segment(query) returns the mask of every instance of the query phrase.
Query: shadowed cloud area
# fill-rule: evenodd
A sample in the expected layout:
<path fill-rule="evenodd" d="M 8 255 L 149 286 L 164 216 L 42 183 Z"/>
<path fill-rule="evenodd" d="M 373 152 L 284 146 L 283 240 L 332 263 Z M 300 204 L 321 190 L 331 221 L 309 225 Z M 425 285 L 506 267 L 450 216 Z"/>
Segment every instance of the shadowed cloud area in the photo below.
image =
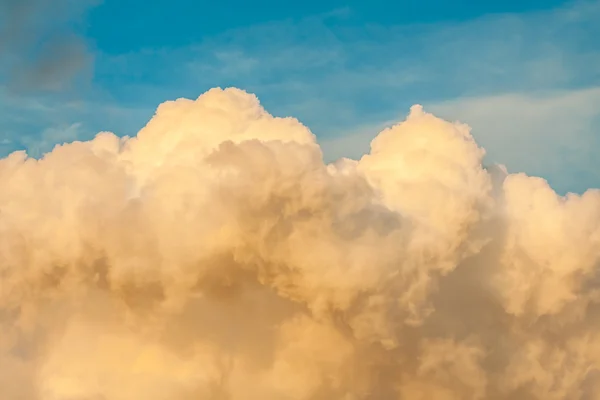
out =
<path fill-rule="evenodd" d="M 543 179 L 508 172 L 501 166 L 483 167 L 484 150 L 474 141 L 468 126 L 439 119 L 416 105 L 405 120 L 377 134 L 368 153 L 358 160 L 344 159 L 326 165 L 313 133 L 296 119 L 272 117 L 253 95 L 234 88 L 209 90 L 195 100 L 183 99 L 162 103 L 149 123 L 132 138 L 102 132 L 92 140 L 61 145 L 37 161 L 18 151 L 0 161 L 0 400 L 236 400 L 255 399 L 278 400 L 431 400 L 590 400 L 600 398 L 600 298 L 598 272 L 600 265 L 600 191 L 591 189 L 580 195 L 558 196 Z"/>

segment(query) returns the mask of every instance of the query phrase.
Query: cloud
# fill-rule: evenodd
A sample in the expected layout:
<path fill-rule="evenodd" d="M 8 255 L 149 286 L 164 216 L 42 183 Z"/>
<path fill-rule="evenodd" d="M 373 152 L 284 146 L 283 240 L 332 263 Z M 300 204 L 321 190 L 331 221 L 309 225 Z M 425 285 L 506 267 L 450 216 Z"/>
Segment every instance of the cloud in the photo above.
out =
<path fill-rule="evenodd" d="M 600 49 L 596 42 L 586 39 L 599 30 L 596 23 L 600 10 L 600 1 L 577 1 L 556 9 L 519 14 L 500 14 L 484 16 L 468 21 L 445 23 L 390 25 L 367 24 L 350 12 L 305 18 L 298 21 L 286 20 L 231 30 L 188 47 L 151 49 L 115 57 L 104 57 L 101 61 L 108 74 L 116 64 L 123 66 L 126 58 L 130 73 L 138 74 L 145 66 L 170 62 L 177 71 L 176 80 L 164 67 L 146 75 L 149 82 L 135 81 L 134 86 L 162 82 L 170 77 L 172 85 L 164 90 L 177 90 L 184 86 L 210 86 L 215 83 L 241 84 L 271 97 L 276 90 L 277 102 L 302 103 L 316 97 L 347 106 L 365 100 L 366 95 L 379 94 L 378 105 L 398 97 L 399 90 L 410 91 L 416 96 L 427 99 L 468 95 L 488 95 L 499 90 L 510 92 L 555 89 L 587 84 L 600 78 L 592 63 L 600 57 Z M 129 73 L 118 77 L 126 86 Z M 290 90 L 295 90 L 294 97 L 289 96 Z"/>
<path fill-rule="evenodd" d="M 477 140 L 489 150 L 489 161 L 506 163 L 513 170 L 528 172 L 549 178 L 554 188 L 562 192 L 569 190 L 581 191 L 592 185 L 600 185 L 600 171 L 594 163 L 595 149 L 600 148 L 600 109 L 596 106 L 600 101 L 600 87 L 535 95 L 509 94 L 495 96 L 457 99 L 429 105 L 431 110 L 442 117 L 467 121 L 473 127 Z"/>
<path fill-rule="evenodd" d="M 148 124 L 134 137 L 120 138 L 105 131 L 89 141 L 63 144 L 37 161 L 18 151 L 0 161 L 0 337 L 1 399 L 51 400 L 220 399 L 491 399 L 544 400 L 599 397 L 600 391 L 593 374 L 600 368 L 598 269 L 600 265 L 600 190 L 590 190 L 581 195 L 558 196 L 543 179 L 508 173 L 501 166 L 483 167 L 484 152 L 464 124 L 447 122 L 414 105 L 406 119 L 384 130 L 372 141 L 370 152 L 359 160 L 343 159 L 327 165 L 313 133 L 296 119 L 270 116 L 254 96 L 238 89 L 212 89 L 195 100 L 181 99 L 161 104 Z"/>
<path fill-rule="evenodd" d="M 460 98 L 438 102 L 425 102 L 428 109 L 445 119 L 467 121 L 473 129 L 473 135 L 488 151 L 486 163 L 502 163 L 513 171 L 524 171 L 548 178 L 554 189 L 561 193 L 570 191 L 581 192 L 600 184 L 600 172 L 595 161 L 595 152 L 600 145 L 597 133 L 600 129 L 600 111 L 596 105 L 600 103 L 600 88 L 594 88 L 534 94 L 512 93 L 488 96 Z M 355 132 L 323 140 L 322 146 L 330 161 L 343 155 L 359 157 L 369 151 L 369 143 L 382 128 L 391 125 L 393 120 L 375 124 L 367 124 Z"/>
<path fill-rule="evenodd" d="M 57 145 L 63 144 L 68 142 L 72 142 L 81 138 L 81 132 L 82 123 L 74 123 L 69 126 L 61 128 L 49 128 L 44 130 L 41 135 L 41 138 L 32 142 L 28 142 L 28 138 L 24 138 L 24 143 L 28 149 L 28 154 L 33 157 L 40 157 L 49 152 Z"/>
<path fill-rule="evenodd" d="M 0 12 L 2 24 L 0 30 L 0 52 L 3 60 L 0 64 L 0 76 L 8 83 L 11 90 L 17 93 L 25 91 L 61 91 L 67 89 L 74 79 L 91 67 L 94 55 L 89 51 L 87 41 L 78 34 L 76 23 L 81 20 L 86 10 L 98 4 L 100 0 L 86 0 L 82 1 L 64 0 L 53 1 L 47 0 L 3 0 L 0 4 Z"/>
<path fill-rule="evenodd" d="M 112 102 L 108 98 L 82 99 L 57 98 L 53 95 L 44 95 L 29 93 L 20 93 L 17 97 L 8 90 L 0 86 L 0 108 L 4 110 L 4 115 L 0 122 L 0 155 L 5 156 L 13 151 L 18 150 L 28 149 L 30 156 L 39 157 L 50 150 L 57 144 L 61 144 L 65 141 L 78 140 L 89 140 L 99 131 L 108 129 L 122 136 L 135 134 L 152 115 L 152 111 L 142 107 L 127 106 Z"/>

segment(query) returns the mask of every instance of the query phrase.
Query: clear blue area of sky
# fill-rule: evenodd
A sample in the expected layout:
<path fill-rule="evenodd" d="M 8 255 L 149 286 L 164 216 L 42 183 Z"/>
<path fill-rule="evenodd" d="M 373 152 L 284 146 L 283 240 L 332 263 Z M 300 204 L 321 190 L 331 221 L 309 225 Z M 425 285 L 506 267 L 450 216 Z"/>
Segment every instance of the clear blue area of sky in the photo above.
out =
<path fill-rule="evenodd" d="M 352 18 L 343 22 L 359 26 L 371 23 L 390 25 L 463 21 L 493 13 L 517 13 L 548 9 L 564 4 L 564 0 L 407 0 L 400 1 L 382 0 L 314 0 L 292 1 L 271 0 L 249 1 L 240 0 L 216 1 L 176 0 L 106 0 L 90 12 L 86 34 L 92 38 L 100 50 L 110 53 L 121 53 L 149 47 L 178 46 L 190 45 L 227 30 L 287 19 L 299 19 L 343 9 L 352 9 Z"/>

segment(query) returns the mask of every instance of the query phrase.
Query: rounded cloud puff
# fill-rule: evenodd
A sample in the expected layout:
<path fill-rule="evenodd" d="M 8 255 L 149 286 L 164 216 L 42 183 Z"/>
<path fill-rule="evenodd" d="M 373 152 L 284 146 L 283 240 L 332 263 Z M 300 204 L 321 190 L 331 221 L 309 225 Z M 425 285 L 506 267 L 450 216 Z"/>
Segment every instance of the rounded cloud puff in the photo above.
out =
<path fill-rule="evenodd" d="M 263 109 L 256 97 L 238 89 L 212 89 L 195 100 L 180 99 L 160 105 L 151 121 L 133 139 L 100 132 L 92 141 L 60 145 L 38 161 L 19 151 L 0 161 L 0 400 L 182 400 L 469 399 L 590 399 L 600 397 L 600 324 L 600 190 L 590 190 L 581 196 L 559 197 L 543 180 L 482 165 L 483 153 L 464 124 L 446 122 L 414 106 L 406 120 L 378 134 L 364 158 L 325 164 L 314 135 L 294 118 L 274 118 Z"/>

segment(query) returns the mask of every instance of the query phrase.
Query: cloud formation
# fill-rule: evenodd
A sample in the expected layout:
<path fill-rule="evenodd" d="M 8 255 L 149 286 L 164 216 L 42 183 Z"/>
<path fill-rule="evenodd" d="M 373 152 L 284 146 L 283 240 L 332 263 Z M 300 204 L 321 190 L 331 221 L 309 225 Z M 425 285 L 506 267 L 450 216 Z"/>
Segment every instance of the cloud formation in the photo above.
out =
<path fill-rule="evenodd" d="M 556 192 L 563 195 L 568 192 L 583 193 L 587 188 L 600 186 L 600 172 L 595 161 L 596 149 L 600 148 L 600 110 L 597 106 L 600 102 L 600 86 L 586 89 L 532 94 L 511 93 L 493 96 L 467 97 L 438 102 L 424 102 L 424 106 L 438 117 L 449 120 L 468 121 L 478 144 L 486 149 L 485 164 L 501 162 L 511 171 L 524 171 L 528 174 L 545 177 Z M 327 160 L 335 160 L 341 156 L 359 158 L 369 150 L 369 142 L 384 128 L 392 125 L 397 121 L 391 120 L 376 124 L 360 126 L 338 137 L 321 139 L 320 144 Z"/>
<path fill-rule="evenodd" d="M 593 399 L 600 396 L 599 270 L 600 264 L 600 190 L 589 190 L 582 195 L 558 196 L 543 179 L 508 173 L 500 166 L 483 168 L 484 150 L 475 143 L 467 125 L 446 122 L 413 105 L 407 119 L 380 133 L 371 144 L 371 152 L 358 160 L 342 159 L 327 165 L 312 132 L 294 118 L 274 118 L 263 109 L 255 96 L 237 89 L 212 89 L 195 100 L 182 99 L 161 104 L 150 122 L 132 139 L 101 132 L 92 141 L 63 144 L 38 161 L 19 151 L 0 161 L 0 370 L 0 400 L 116 400 L 267 399 L 272 400 L 449 399 Z"/>

